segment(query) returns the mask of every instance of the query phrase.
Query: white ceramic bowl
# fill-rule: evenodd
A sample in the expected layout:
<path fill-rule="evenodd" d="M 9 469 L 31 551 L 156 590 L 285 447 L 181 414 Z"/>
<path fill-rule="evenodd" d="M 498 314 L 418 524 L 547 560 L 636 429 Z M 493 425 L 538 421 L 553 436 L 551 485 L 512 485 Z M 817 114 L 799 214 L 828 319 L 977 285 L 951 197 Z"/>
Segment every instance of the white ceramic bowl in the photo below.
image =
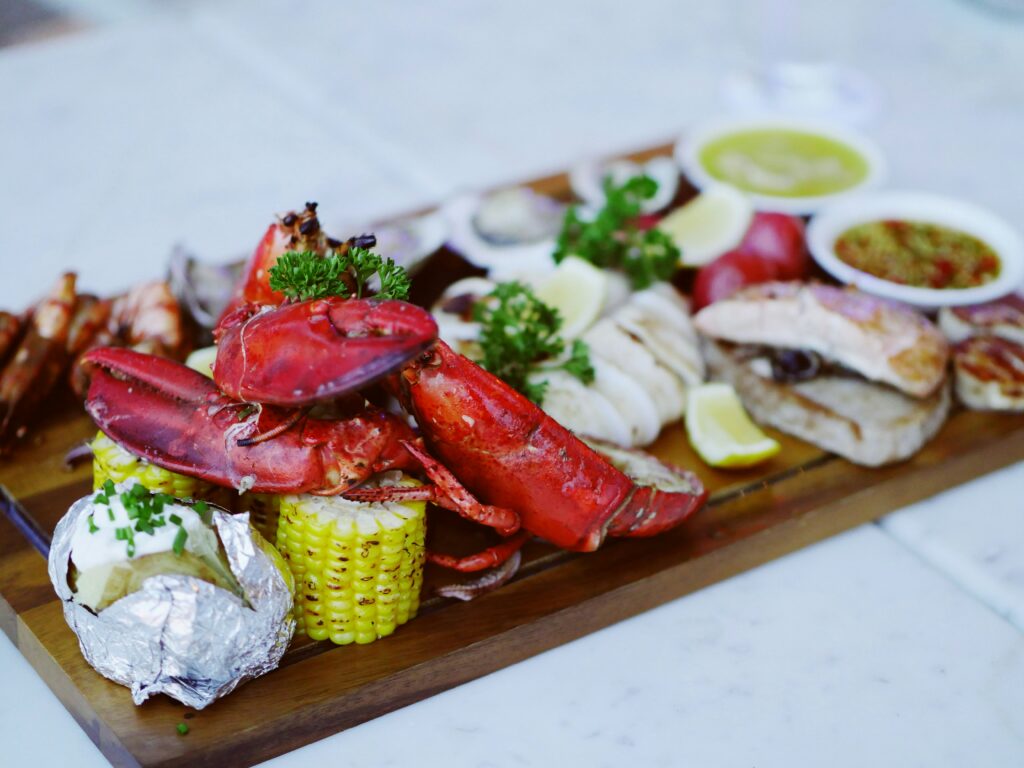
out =
<path fill-rule="evenodd" d="M 844 127 L 821 121 L 767 116 L 724 118 L 702 123 L 679 139 L 675 147 L 675 157 L 686 176 L 699 189 L 724 182 L 709 173 L 700 160 L 700 153 L 709 142 L 730 134 L 752 130 L 773 129 L 790 130 L 820 135 L 846 145 L 858 153 L 866 160 L 868 168 L 865 178 L 857 184 L 837 192 L 818 196 L 786 197 L 742 190 L 749 196 L 757 210 L 800 215 L 812 214 L 826 205 L 853 194 L 861 193 L 882 183 L 886 174 L 886 165 L 879 147 L 865 137 Z"/>
<path fill-rule="evenodd" d="M 985 209 L 963 201 L 926 193 L 893 191 L 849 198 L 829 207 L 811 221 L 807 231 L 807 243 L 812 255 L 819 265 L 838 280 L 875 295 L 927 308 L 975 304 L 993 300 L 1016 290 L 1024 279 L 1024 242 L 1019 234 L 1006 222 Z M 899 219 L 931 223 L 962 231 L 981 239 L 997 253 L 1001 261 L 1000 275 L 994 280 L 980 287 L 961 289 L 939 289 L 912 287 L 892 282 L 860 271 L 840 260 L 835 253 L 835 241 L 852 226 L 884 219 Z"/>

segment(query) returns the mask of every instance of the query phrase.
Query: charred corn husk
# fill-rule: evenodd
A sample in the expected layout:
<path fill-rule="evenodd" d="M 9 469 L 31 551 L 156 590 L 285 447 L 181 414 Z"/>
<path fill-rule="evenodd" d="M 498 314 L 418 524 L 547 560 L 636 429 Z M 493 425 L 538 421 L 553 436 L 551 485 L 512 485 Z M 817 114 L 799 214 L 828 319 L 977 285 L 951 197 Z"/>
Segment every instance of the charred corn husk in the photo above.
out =
<path fill-rule="evenodd" d="M 135 478 L 146 488 L 152 492 L 162 492 L 178 498 L 201 498 L 210 487 L 202 481 L 164 469 L 152 464 L 120 447 L 102 432 L 98 432 L 95 438 L 90 445 L 93 455 L 94 489 L 99 490 L 107 479 L 120 484 L 130 478 Z"/>
<path fill-rule="evenodd" d="M 388 635 L 417 613 L 425 556 L 425 503 L 361 503 L 337 497 L 291 495 L 282 497 L 276 545 L 295 576 L 297 631 L 317 640 L 329 639 L 336 644 L 367 643 Z M 415 484 L 410 479 L 401 484 Z"/>

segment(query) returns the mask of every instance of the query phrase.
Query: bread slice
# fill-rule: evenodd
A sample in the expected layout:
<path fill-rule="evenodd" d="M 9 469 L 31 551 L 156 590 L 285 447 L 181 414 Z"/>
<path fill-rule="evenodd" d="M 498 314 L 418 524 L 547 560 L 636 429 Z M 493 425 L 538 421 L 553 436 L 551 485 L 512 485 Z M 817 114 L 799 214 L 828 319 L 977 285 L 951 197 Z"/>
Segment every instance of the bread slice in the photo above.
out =
<path fill-rule="evenodd" d="M 694 323 L 701 333 L 714 338 L 736 343 L 810 350 L 869 379 L 889 384 L 916 397 L 930 396 L 945 380 L 949 353 L 948 344 L 939 330 L 924 317 L 912 309 L 856 291 L 822 284 L 784 283 L 775 282 L 751 286 L 705 308 L 695 316 Z"/>
<path fill-rule="evenodd" d="M 922 399 L 910 397 L 889 387 L 852 377 L 823 376 L 796 384 L 782 384 L 759 375 L 728 345 L 705 339 L 703 347 L 711 378 L 728 382 L 735 388 L 747 410 L 756 421 L 777 428 L 864 466 L 877 466 L 902 460 L 911 456 L 938 431 L 948 414 L 951 399 L 949 384 L 944 382 L 930 397 Z"/>

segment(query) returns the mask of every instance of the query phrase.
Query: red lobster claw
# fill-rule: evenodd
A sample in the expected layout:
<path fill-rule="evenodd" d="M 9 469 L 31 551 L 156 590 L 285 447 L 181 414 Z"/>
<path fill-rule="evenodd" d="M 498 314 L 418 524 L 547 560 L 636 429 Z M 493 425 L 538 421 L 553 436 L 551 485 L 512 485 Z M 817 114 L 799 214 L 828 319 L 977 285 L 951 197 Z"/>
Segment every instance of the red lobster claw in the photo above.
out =
<path fill-rule="evenodd" d="M 318 420 L 287 409 L 247 405 L 224 397 L 210 379 L 174 361 L 121 348 L 98 348 L 88 353 L 84 360 L 96 366 L 86 401 L 86 409 L 103 432 L 132 452 L 162 467 L 236 489 L 270 493 L 339 493 L 360 483 L 376 472 L 419 465 L 401 444 L 416 439 L 410 428 L 401 420 L 385 412 L 369 408 L 346 420 Z"/>
<path fill-rule="evenodd" d="M 437 338 L 437 324 L 426 310 L 399 300 L 328 298 L 284 305 L 270 309 L 246 306 L 225 319 L 218 330 L 218 352 L 214 370 L 215 380 L 222 391 L 238 400 L 288 406 L 300 406 L 353 392 L 393 372 L 426 350 Z"/>

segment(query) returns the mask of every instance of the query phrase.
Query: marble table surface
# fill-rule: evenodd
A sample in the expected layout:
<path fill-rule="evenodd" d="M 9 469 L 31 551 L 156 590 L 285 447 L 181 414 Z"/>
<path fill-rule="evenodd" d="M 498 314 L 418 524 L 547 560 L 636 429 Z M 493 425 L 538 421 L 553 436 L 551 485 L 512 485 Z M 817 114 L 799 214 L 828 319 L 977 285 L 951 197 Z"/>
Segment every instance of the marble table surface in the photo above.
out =
<path fill-rule="evenodd" d="M 723 76 L 789 49 L 830 56 L 867 74 L 882 95 L 878 112 L 865 127 L 890 157 L 892 185 L 959 194 L 1024 223 L 1024 22 L 988 14 L 967 0 L 872 0 L 826 4 L 795 0 L 597 2 L 476 4 L 456 2 L 191 2 L 58 0 L 77 21 L 75 33 L 0 50 L 0 306 L 19 308 L 43 291 L 58 271 L 74 266 L 86 288 L 108 292 L 162 273 L 167 253 L 178 241 L 214 258 L 238 254 L 263 230 L 268 214 L 316 198 L 332 230 L 441 199 L 465 189 L 543 173 L 579 159 L 673 138 L 697 119 L 723 112 Z M 508 766 L 522 765 L 883 766 L 1020 766 L 1024 756 L 1024 462 L 547 653 L 273 760 L 269 764 Z M 104 765 L 104 759 L 5 636 L 0 639 L 0 741 L 4 765 Z"/>

